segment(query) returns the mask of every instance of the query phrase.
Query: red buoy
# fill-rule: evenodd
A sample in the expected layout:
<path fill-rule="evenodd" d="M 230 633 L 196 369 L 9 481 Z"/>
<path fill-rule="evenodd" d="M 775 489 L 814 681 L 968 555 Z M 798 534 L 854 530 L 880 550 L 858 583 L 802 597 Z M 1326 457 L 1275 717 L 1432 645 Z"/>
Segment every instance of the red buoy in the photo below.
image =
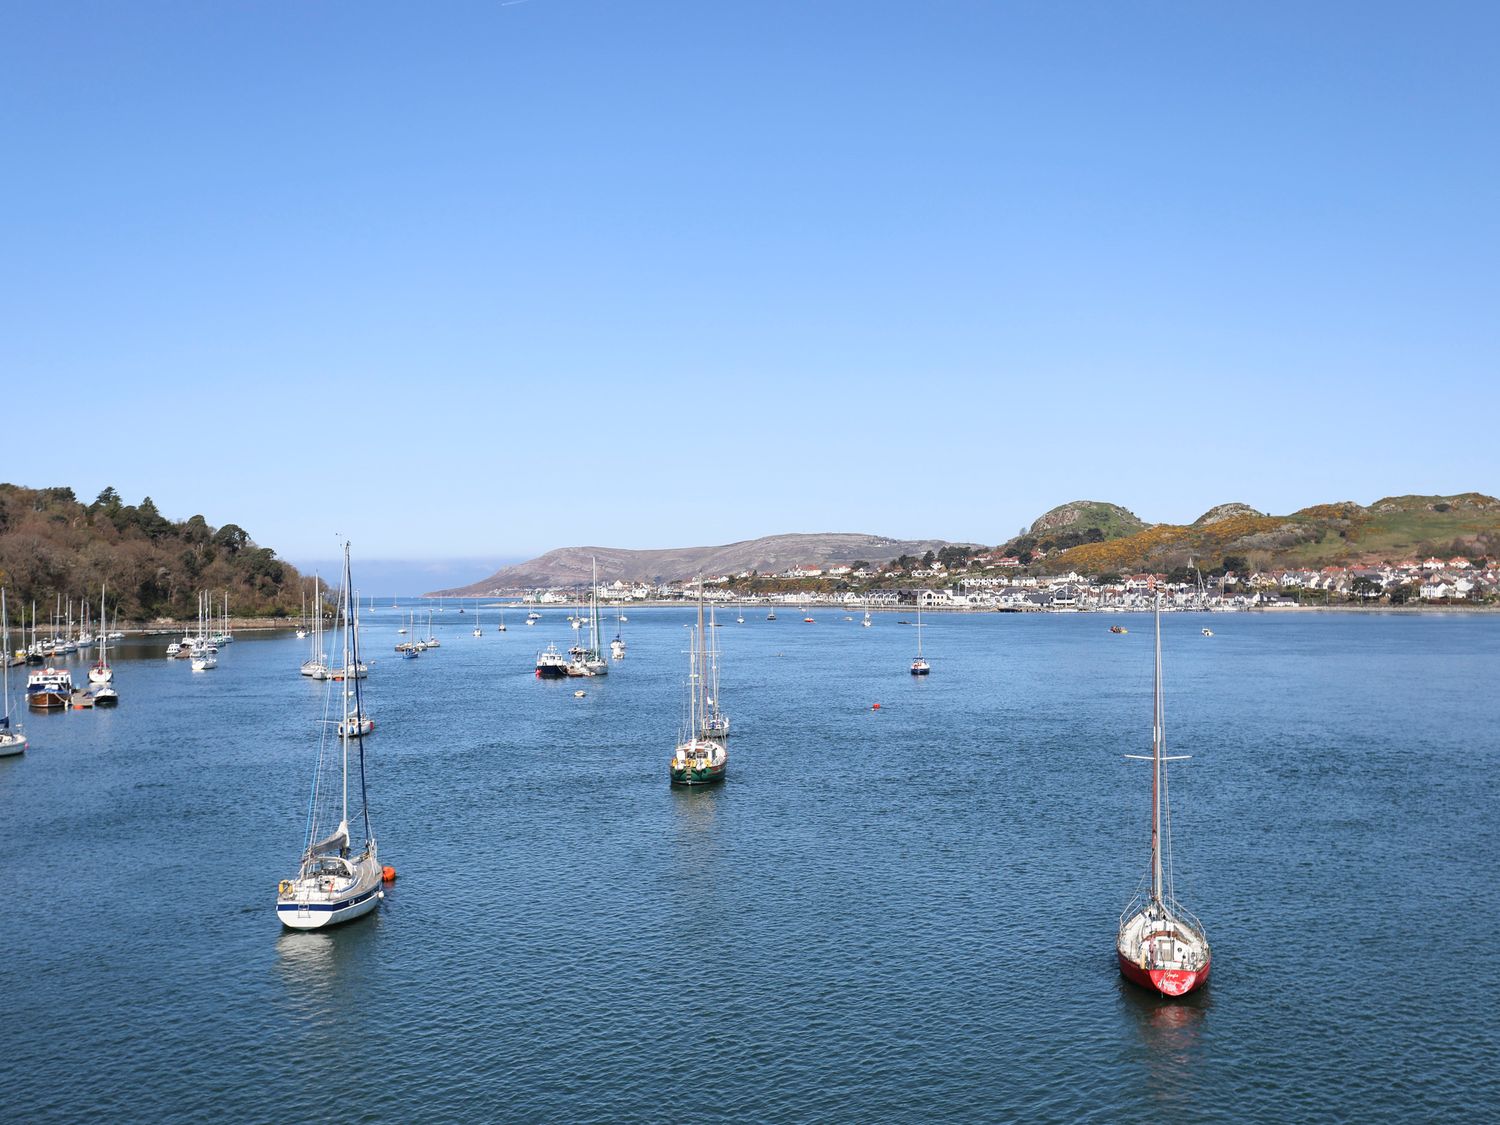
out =
<path fill-rule="evenodd" d="M 387 865 L 382 868 L 382 880 L 386 883 L 391 883 L 395 881 L 397 877 L 397 870 L 392 866 Z"/>
<path fill-rule="evenodd" d="M 877 711 L 881 709 L 881 704 L 877 702 L 872 705 L 872 709 Z"/>

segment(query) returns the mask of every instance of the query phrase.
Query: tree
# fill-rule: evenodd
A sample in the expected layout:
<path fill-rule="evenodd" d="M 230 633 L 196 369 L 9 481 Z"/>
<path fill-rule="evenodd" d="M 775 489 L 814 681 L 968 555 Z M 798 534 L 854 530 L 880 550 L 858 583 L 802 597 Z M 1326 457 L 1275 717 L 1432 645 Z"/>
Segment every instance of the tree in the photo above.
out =
<path fill-rule="evenodd" d="M 925 553 L 921 560 L 924 567 L 930 567 L 936 558 L 935 553 L 930 549 L 925 552 Z"/>
<path fill-rule="evenodd" d="M 249 535 L 236 524 L 227 524 L 218 531 L 213 537 L 212 542 L 215 546 L 223 548 L 232 554 L 236 553 L 245 548 L 249 542 Z"/>
<path fill-rule="evenodd" d="M 119 512 L 123 503 L 117 491 L 111 486 L 106 486 L 98 495 L 95 501 L 90 507 L 90 512 L 102 511 L 111 521 Z"/>

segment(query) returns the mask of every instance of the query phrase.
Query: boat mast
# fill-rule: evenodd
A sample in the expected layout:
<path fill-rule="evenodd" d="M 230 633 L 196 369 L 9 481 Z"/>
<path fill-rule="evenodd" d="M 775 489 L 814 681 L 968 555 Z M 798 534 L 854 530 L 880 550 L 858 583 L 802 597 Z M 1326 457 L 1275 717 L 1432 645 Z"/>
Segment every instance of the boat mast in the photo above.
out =
<path fill-rule="evenodd" d="M 9 728 L 9 672 L 11 657 L 8 616 L 4 587 L 0 587 L 0 663 L 0 673 L 3 673 L 4 727 Z M 22 638 L 24 648 L 24 619 L 23 617 Z"/>
<path fill-rule="evenodd" d="M 708 712 L 704 698 L 706 693 L 705 674 L 705 641 L 704 608 L 702 578 L 701 573 L 698 577 L 697 640 L 694 671 L 695 677 L 694 700 L 697 710 L 691 717 L 692 729 L 691 739 L 696 740 L 699 736 L 702 721 L 706 720 Z"/>
<path fill-rule="evenodd" d="M 342 721 L 339 728 L 342 753 L 342 809 L 341 824 L 347 825 L 348 785 L 348 747 L 351 734 L 349 712 L 349 682 L 351 673 L 350 656 L 350 582 L 349 545 L 346 541 L 344 551 L 343 590 L 343 677 L 340 682 L 342 713 Z"/>
<path fill-rule="evenodd" d="M 1163 706 L 1160 619 L 1160 593 L 1156 594 L 1154 622 L 1155 640 L 1152 758 L 1153 768 L 1151 856 L 1152 868 L 1152 900 L 1158 903 L 1162 902 L 1161 809 L 1162 745 L 1164 737 L 1164 711 Z"/>

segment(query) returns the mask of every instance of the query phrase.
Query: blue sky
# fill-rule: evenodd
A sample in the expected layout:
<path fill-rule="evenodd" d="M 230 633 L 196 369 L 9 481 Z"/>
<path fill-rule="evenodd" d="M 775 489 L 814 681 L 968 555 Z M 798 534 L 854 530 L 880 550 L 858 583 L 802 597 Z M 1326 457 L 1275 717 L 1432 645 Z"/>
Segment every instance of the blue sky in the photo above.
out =
<path fill-rule="evenodd" d="M 238 523 L 291 560 L 331 557 L 340 532 L 367 558 L 503 560 L 579 543 L 642 547 L 714 543 L 788 531 L 842 530 L 999 542 L 1056 502 L 1111 499 L 1152 520 L 1188 520 L 1229 499 L 1273 511 L 1399 492 L 1500 491 L 1495 445 L 1500 180 L 1493 117 L 1500 66 L 1500 9 L 1493 5 L 762 2 L 493 2 L 438 4 L 37 3 L 11 6 L 1 44 L 0 351 L 7 386 L 5 480 L 152 496 L 167 515 Z"/>

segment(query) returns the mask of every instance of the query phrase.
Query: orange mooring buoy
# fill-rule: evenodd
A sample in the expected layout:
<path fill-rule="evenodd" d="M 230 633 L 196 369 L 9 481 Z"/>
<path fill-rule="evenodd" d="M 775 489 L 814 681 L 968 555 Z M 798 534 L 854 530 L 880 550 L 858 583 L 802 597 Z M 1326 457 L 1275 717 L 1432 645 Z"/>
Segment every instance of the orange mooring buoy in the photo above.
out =
<path fill-rule="evenodd" d="M 872 705 L 872 709 L 877 711 L 881 709 L 881 705 L 878 701 Z"/>
<path fill-rule="evenodd" d="M 383 882 L 388 883 L 394 882 L 397 877 L 397 870 L 392 866 L 387 865 L 382 868 L 382 878 Z"/>

